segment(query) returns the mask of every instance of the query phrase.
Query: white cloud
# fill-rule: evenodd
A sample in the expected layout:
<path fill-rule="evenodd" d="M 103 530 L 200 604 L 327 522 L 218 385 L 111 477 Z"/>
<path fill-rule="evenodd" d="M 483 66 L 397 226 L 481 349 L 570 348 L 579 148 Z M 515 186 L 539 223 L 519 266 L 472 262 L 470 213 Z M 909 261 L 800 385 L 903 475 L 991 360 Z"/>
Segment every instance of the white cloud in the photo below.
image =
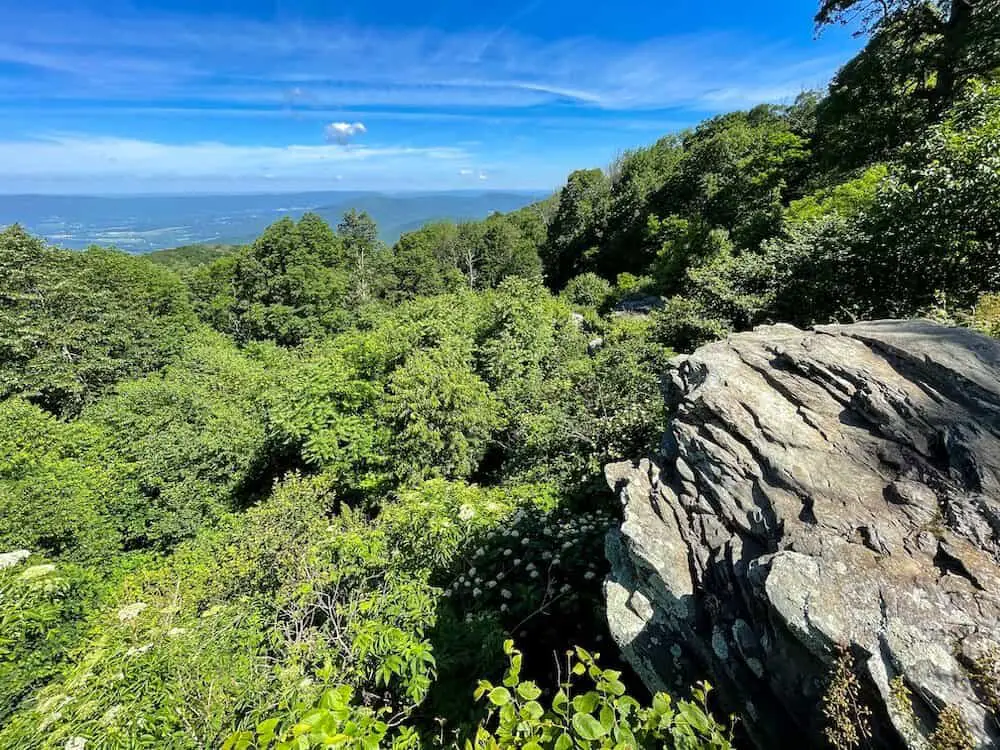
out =
<path fill-rule="evenodd" d="M 768 100 L 789 100 L 804 87 L 821 85 L 852 50 L 825 35 L 809 50 L 778 39 L 754 39 L 745 34 L 666 35 L 637 43 L 589 37 L 542 39 L 519 34 L 512 25 L 495 30 L 445 32 L 423 28 L 363 27 L 332 23 L 257 22 L 219 15 L 53 12 L 15 2 L 0 25 L 0 67 L 9 62 L 18 75 L 0 76 L 0 192 L 30 191 L 40 183 L 49 191 L 94 190 L 131 183 L 155 190 L 166 184 L 229 184 L 239 188 L 263 182 L 295 189 L 342 179 L 345 185 L 468 187 L 486 181 L 489 187 L 556 186 L 573 167 L 604 165 L 616 151 L 692 124 L 707 114 Z M 204 114 L 206 131 L 228 140 L 230 131 L 217 118 L 301 118 L 313 124 L 316 143 L 302 145 L 172 144 L 149 140 L 73 135 L 31 139 L 19 133 L 64 122 L 101 122 L 105 133 L 144 116 L 145 133 L 170 132 L 173 123 Z M 447 134 L 458 146 L 429 147 L 424 144 L 444 141 Z M 291 128 L 258 128 L 257 133 L 293 132 Z M 483 144 L 465 141 L 483 132 Z"/>
<path fill-rule="evenodd" d="M 354 136 L 366 133 L 367 129 L 363 123 L 359 122 L 350 123 L 346 122 L 333 122 L 326 126 L 325 131 L 325 137 L 328 142 L 333 142 L 343 145 L 348 144 Z"/>
<path fill-rule="evenodd" d="M 536 39 L 506 29 L 503 34 L 357 27 L 346 25 L 257 23 L 224 17 L 142 16 L 46 15 L 32 10 L 12 10 L 0 31 L 0 60 L 28 66 L 46 77 L 46 99 L 99 100 L 107 107 L 117 103 L 183 101 L 196 103 L 335 108 L 373 106 L 443 108 L 470 106 L 522 108 L 557 102 L 582 108 L 628 111 L 682 107 L 714 108 L 734 101 L 741 90 L 762 94 L 771 100 L 792 97 L 802 88 L 821 85 L 852 50 L 842 41 L 831 41 L 829 34 L 807 49 L 780 39 L 756 38 L 734 32 L 670 35 L 630 44 L 592 38 Z M 0 102 L 22 100 L 34 81 L 21 79 L 0 86 Z"/>
<path fill-rule="evenodd" d="M 332 180 L 346 169 L 385 165 L 409 165 L 439 162 L 454 170 L 454 161 L 469 158 L 464 150 L 448 147 L 413 148 L 400 146 L 373 148 L 358 146 L 348 150 L 332 145 L 245 146 L 211 142 L 172 144 L 134 139 L 72 135 L 54 135 L 42 139 L 11 141 L 0 141 L 0 163 L 4 164 L 5 180 L 21 177 L 52 178 L 136 176 L 144 178 L 171 177 L 257 176 L 267 174 L 272 178 L 329 176 Z"/>

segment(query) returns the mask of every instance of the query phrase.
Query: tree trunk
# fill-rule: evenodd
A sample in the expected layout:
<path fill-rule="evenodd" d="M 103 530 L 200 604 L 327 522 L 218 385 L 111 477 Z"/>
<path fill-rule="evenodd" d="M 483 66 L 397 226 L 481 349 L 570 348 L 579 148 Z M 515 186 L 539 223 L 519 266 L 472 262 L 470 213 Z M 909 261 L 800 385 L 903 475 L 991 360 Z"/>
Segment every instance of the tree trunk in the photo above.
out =
<path fill-rule="evenodd" d="M 937 78 L 934 90 L 934 103 L 939 112 L 950 103 L 959 82 L 961 59 L 975 10 L 974 0 L 952 0 L 949 16 L 943 28 L 942 48 L 937 68 Z"/>

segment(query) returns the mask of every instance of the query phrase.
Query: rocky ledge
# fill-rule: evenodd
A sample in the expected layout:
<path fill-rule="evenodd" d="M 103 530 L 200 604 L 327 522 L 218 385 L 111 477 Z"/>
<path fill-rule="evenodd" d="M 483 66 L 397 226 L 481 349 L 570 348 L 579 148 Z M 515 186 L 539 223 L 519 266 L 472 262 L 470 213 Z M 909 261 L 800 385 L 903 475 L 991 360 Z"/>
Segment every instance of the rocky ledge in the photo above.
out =
<path fill-rule="evenodd" d="M 925 748 L 942 711 L 957 712 L 980 748 L 1000 744 L 997 677 L 1000 625 L 1000 342 L 973 332 L 922 321 L 881 321 L 803 330 L 784 325 L 763 327 L 675 359 L 665 381 L 671 418 L 658 455 L 608 466 L 605 474 L 624 504 L 624 523 L 607 538 L 612 572 L 606 584 L 609 623 L 622 651 L 651 689 L 680 691 L 693 680 L 707 679 L 715 685 L 722 709 L 739 714 L 750 741 L 765 748 L 823 746 L 823 700 L 838 653 L 848 654 L 860 684 L 859 700 L 869 711 L 873 746 Z M 911 696 L 913 711 L 900 708 L 898 677 Z"/>

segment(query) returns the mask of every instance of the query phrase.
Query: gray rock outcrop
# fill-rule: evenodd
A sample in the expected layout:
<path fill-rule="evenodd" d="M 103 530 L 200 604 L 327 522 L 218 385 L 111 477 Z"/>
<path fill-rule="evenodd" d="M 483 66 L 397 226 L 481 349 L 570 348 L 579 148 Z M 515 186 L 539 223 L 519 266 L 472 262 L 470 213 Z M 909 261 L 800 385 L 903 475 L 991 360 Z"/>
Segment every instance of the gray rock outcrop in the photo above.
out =
<path fill-rule="evenodd" d="M 790 326 L 768 326 L 712 344 L 674 360 L 665 385 L 672 418 L 657 456 L 608 466 L 605 474 L 624 504 L 624 524 L 607 538 L 612 572 L 606 584 L 609 624 L 623 653 L 651 689 L 683 692 L 693 680 L 708 679 L 716 688 L 723 710 L 739 713 L 748 736 L 759 747 L 822 747 L 822 699 L 839 649 L 851 655 L 871 717 L 874 747 L 924 747 L 943 707 L 956 709 L 980 748 L 998 746 L 1000 733 L 988 681 L 1000 655 L 1000 342 L 972 332 L 923 321 L 881 321 L 803 331 Z M 892 699 L 894 678 L 901 678 L 913 701 L 911 716 Z"/>

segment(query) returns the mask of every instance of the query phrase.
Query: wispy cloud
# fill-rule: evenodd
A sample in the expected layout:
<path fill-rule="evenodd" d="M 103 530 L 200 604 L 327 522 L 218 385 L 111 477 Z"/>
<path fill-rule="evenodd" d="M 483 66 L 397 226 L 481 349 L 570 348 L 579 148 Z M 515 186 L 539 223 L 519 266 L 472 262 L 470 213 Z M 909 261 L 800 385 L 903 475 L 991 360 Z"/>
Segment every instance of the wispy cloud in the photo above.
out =
<path fill-rule="evenodd" d="M 235 176 L 267 174 L 285 177 L 305 177 L 333 176 L 362 165 L 398 166 L 442 162 L 453 165 L 455 161 L 469 158 L 464 150 L 451 147 L 433 147 L 429 148 L 395 147 L 372 148 L 357 146 L 347 149 L 336 145 L 244 146 L 210 142 L 187 144 L 169 144 L 133 139 L 71 135 L 52 135 L 32 140 L 0 141 L 0 163 L 4 164 L 5 180 L 26 176 L 45 178 L 110 177 L 121 175 L 138 175 L 145 178 L 166 177 L 185 177 L 194 178 L 226 174 Z"/>
<path fill-rule="evenodd" d="M 372 27 L 340 23 L 263 22 L 209 14 L 45 12 L 44 4 L 69 0 L 40 0 L 5 10 L 0 41 L 0 191 L 123 189 L 160 190 L 166 185 L 250 189 L 248 185 L 302 188 L 339 182 L 340 187 L 555 187 L 573 167 L 605 165 L 618 152 L 695 123 L 705 115 L 767 101 L 789 101 L 803 89 L 822 85 L 846 55 L 823 40 L 814 48 L 724 31 L 665 35 L 629 43 L 593 36 L 532 37 L 517 31 L 518 22 L 553 0 L 524 0 L 493 28 L 449 31 L 401 26 Z"/>
<path fill-rule="evenodd" d="M 778 100 L 825 81 L 841 59 L 822 55 L 803 58 L 802 52 L 782 45 L 720 33 L 666 36 L 630 46 L 586 37 L 547 41 L 522 36 L 506 28 L 492 32 L 443 32 L 420 29 L 397 30 L 335 26 L 272 25 L 225 18 L 199 18 L 196 23 L 179 16 L 121 17 L 111 20 L 88 17 L 59 18 L 38 14 L 18 20 L 16 10 L 0 30 L 0 60 L 41 73 L 46 97 L 124 103 L 156 99 L 160 104 L 181 101 L 327 107 L 530 107 L 554 103 L 594 109 L 629 111 L 682 107 L 709 107 L 740 98 L 727 92 L 754 91 Z M 24 97 L 40 82 L 36 76 L 24 75 L 0 89 L 0 99 Z"/>

